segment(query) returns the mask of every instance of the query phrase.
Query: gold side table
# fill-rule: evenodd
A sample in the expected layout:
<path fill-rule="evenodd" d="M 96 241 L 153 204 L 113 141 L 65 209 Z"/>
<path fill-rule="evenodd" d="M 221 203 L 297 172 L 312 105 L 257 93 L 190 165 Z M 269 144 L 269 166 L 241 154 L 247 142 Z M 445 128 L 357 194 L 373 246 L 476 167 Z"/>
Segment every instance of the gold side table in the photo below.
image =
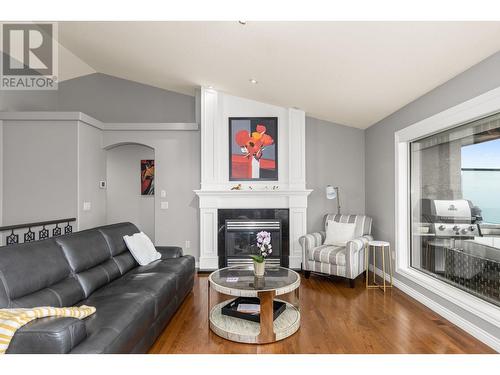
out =
<path fill-rule="evenodd" d="M 385 241 L 369 241 L 366 246 L 365 251 L 366 278 L 366 288 L 369 289 L 378 288 L 383 289 L 385 294 L 386 288 L 392 288 L 393 284 L 392 257 L 390 247 L 390 243 Z M 382 261 L 382 272 L 383 284 L 381 285 L 376 282 L 376 255 L 377 249 L 381 249 Z M 373 249 L 373 284 L 369 284 L 369 257 L 370 249 Z M 386 248 L 388 251 L 389 273 L 390 277 L 390 285 L 386 285 L 386 265 L 385 252 Z"/>

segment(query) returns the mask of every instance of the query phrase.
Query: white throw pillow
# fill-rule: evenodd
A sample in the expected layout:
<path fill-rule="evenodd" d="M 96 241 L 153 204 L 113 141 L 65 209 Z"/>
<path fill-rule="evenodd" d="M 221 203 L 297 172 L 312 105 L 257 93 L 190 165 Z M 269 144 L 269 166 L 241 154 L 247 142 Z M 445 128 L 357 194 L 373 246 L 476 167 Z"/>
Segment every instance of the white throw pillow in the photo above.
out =
<path fill-rule="evenodd" d="M 345 246 L 348 241 L 354 239 L 355 233 L 355 223 L 342 223 L 331 220 L 328 220 L 327 225 L 326 238 L 324 244 L 332 245 L 337 246 Z"/>
<path fill-rule="evenodd" d="M 131 236 L 126 235 L 123 238 L 127 246 L 135 260 L 141 265 L 146 265 L 161 258 L 161 254 L 157 251 L 154 245 L 148 236 L 142 232 L 136 233 Z"/>

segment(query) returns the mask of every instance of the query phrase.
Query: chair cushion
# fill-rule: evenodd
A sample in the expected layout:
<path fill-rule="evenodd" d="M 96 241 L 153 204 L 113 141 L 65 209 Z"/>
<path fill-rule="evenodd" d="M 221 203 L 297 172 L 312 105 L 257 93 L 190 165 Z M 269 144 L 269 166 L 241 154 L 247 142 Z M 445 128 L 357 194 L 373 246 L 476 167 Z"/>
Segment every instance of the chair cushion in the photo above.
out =
<path fill-rule="evenodd" d="M 346 248 L 343 246 L 326 245 L 323 245 L 313 248 L 309 251 L 309 260 L 313 260 L 317 262 L 326 263 L 342 266 L 346 266 Z"/>
<path fill-rule="evenodd" d="M 332 245 L 337 246 L 345 246 L 348 240 L 349 241 L 355 238 L 354 237 L 356 227 L 355 223 L 342 223 L 331 220 L 327 222 L 326 233 L 326 238 L 324 244 Z"/>
<path fill-rule="evenodd" d="M 311 261 L 309 266 L 310 270 L 316 272 L 330 275 L 334 275 L 343 277 L 347 277 L 348 273 L 347 272 L 347 267 L 344 265 L 339 265 L 328 263 L 319 262 L 315 261 Z"/>
<path fill-rule="evenodd" d="M 355 223 L 355 228 L 354 239 L 362 236 L 371 234 L 372 221 L 371 217 L 363 215 L 355 215 L 333 214 L 325 215 L 325 232 L 327 225 L 328 221 L 332 220 L 336 222 L 345 223 Z"/>

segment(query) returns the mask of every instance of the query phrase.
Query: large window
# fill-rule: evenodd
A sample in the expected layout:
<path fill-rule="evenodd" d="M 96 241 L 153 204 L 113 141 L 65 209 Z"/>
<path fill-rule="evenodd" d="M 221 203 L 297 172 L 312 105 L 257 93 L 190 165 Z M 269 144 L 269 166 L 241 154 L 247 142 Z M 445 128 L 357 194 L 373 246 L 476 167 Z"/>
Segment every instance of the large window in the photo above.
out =
<path fill-rule="evenodd" d="M 500 305 L 500 113 L 410 143 L 411 225 L 412 229 L 410 266 L 494 304 Z"/>

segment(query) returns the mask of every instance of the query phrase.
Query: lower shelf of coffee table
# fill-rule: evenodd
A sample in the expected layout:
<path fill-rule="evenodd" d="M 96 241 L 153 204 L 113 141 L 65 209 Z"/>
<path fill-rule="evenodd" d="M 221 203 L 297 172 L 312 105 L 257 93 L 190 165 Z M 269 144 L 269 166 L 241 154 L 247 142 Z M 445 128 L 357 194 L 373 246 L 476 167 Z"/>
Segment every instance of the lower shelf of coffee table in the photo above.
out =
<path fill-rule="evenodd" d="M 260 324 L 246 320 L 225 315 L 222 314 L 221 309 L 230 301 L 225 301 L 214 306 L 210 313 L 210 329 L 219 336 L 231 341 L 255 344 L 259 343 L 258 338 L 260 331 Z M 287 338 L 296 332 L 300 326 L 300 313 L 297 308 L 288 302 L 282 301 L 286 303 L 286 309 L 274 322 L 274 330 L 277 341 Z"/>

